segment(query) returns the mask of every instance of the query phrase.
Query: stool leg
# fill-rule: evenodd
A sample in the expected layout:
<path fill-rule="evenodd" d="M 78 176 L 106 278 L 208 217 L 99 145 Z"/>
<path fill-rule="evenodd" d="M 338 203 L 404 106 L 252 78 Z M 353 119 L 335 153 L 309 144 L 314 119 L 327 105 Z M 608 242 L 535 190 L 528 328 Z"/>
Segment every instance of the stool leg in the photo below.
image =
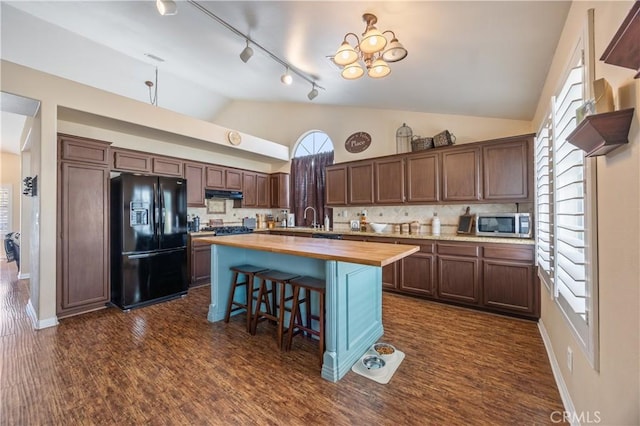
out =
<path fill-rule="evenodd" d="M 283 348 L 283 334 L 284 330 L 285 306 L 285 301 L 286 283 L 282 282 L 277 283 L 279 287 L 279 306 L 278 315 L 277 334 L 277 338 L 279 349 L 282 350 Z"/>
<path fill-rule="evenodd" d="M 254 274 L 250 273 L 247 274 L 246 293 L 246 306 L 247 304 L 246 313 L 246 328 L 247 332 L 250 332 L 251 328 L 253 309 L 253 298 L 254 278 Z"/>
<path fill-rule="evenodd" d="M 236 288 L 238 283 L 238 279 L 239 275 L 237 271 L 234 271 L 233 277 L 232 280 L 232 285 L 231 287 L 228 301 L 224 320 L 225 323 L 228 323 L 230 318 L 231 308 L 232 306 Z"/>
<path fill-rule="evenodd" d="M 310 329 L 312 328 L 312 323 L 311 314 L 312 306 L 311 299 L 312 291 L 309 289 L 305 289 L 306 311 L 306 327 Z M 306 332 L 306 336 L 308 337 L 312 337 L 312 333 Z"/>
<path fill-rule="evenodd" d="M 266 304 L 266 309 L 269 310 L 269 305 L 268 296 L 269 295 L 265 294 L 266 284 L 264 279 L 261 279 L 259 287 L 255 310 L 252 321 L 250 333 L 255 336 L 256 332 L 257 324 L 261 310 L 261 306 L 263 301 L 263 298 L 267 297 Z"/>
<path fill-rule="evenodd" d="M 289 327 L 287 335 L 287 341 L 286 345 L 285 350 L 290 351 L 294 332 L 295 324 L 294 318 L 295 320 L 296 315 L 299 315 L 299 295 L 300 287 L 294 285 L 293 292 L 293 303 Z"/>

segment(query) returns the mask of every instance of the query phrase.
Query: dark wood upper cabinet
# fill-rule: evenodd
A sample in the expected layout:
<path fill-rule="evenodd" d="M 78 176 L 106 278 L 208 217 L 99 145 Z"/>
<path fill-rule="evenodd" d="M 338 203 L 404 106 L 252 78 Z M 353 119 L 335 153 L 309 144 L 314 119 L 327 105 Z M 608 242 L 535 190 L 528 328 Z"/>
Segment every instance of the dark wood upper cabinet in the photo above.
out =
<path fill-rule="evenodd" d="M 183 177 L 183 169 L 182 171 L 183 164 L 182 160 L 173 158 L 163 157 L 152 157 L 152 173 L 159 175 L 174 176 Z"/>
<path fill-rule="evenodd" d="M 461 148 L 452 151 L 442 152 L 442 201 L 476 201 L 481 199 L 481 183 L 480 178 L 481 166 L 480 162 L 481 152 L 479 148 L 475 147 Z"/>
<path fill-rule="evenodd" d="M 205 167 L 203 164 L 195 163 L 188 163 L 184 162 L 184 177 L 187 181 L 187 205 L 190 207 L 205 207 L 204 190 Z"/>
<path fill-rule="evenodd" d="M 269 198 L 270 208 L 290 209 L 290 176 L 286 173 L 274 173 L 269 176 L 269 185 L 270 191 Z"/>
<path fill-rule="evenodd" d="M 256 207 L 261 208 L 269 208 L 269 176 L 265 174 L 257 173 L 256 176 Z"/>
<path fill-rule="evenodd" d="M 113 159 L 113 164 L 112 169 L 116 171 L 148 173 L 152 173 L 152 155 L 140 152 L 120 149 L 112 149 Z"/>
<path fill-rule="evenodd" d="M 242 171 L 237 169 L 225 169 L 225 176 L 226 190 L 242 191 Z"/>
<path fill-rule="evenodd" d="M 439 153 L 427 153 L 425 154 L 407 156 L 406 161 L 406 202 L 413 203 L 430 203 L 439 201 L 440 197 L 440 186 Z"/>
<path fill-rule="evenodd" d="M 338 206 L 347 205 L 347 165 L 334 165 L 326 167 L 326 176 L 325 197 L 327 205 Z"/>
<path fill-rule="evenodd" d="M 367 161 L 365 162 L 360 162 L 348 165 L 347 172 L 348 170 L 348 200 L 349 204 L 360 205 L 370 205 L 374 203 L 374 176 L 373 161 Z"/>
<path fill-rule="evenodd" d="M 257 203 L 256 178 L 256 173 L 246 172 L 242 172 L 242 182 L 243 184 L 242 189 L 243 193 L 242 206 L 245 207 L 256 207 Z"/>
<path fill-rule="evenodd" d="M 386 204 L 396 204 L 404 202 L 404 157 L 387 159 L 374 161 L 375 173 L 375 181 L 374 185 L 375 191 L 375 203 Z"/>
<path fill-rule="evenodd" d="M 206 187 L 212 189 L 225 189 L 226 185 L 225 177 L 225 173 L 226 169 L 220 166 L 214 166 L 210 165 L 206 167 Z"/>
<path fill-rule="evenodd" d="M 491 201 L 511 200 L 518 201 L 531 200 L 531 195 L 529 189 L 529 175 L 532 171 L 531 166 L 533 137 L 527 139 L 486 145 L 482 147 L 483 175 L 483 199 Z"/>
<path fill-rule="evenodd" d="M 91 163 L 105 165 L 109 165 L 109 144 L 101 141 L 59 134 L 59 159 L 65 161 L 76 161 L 86 163 Z"/>

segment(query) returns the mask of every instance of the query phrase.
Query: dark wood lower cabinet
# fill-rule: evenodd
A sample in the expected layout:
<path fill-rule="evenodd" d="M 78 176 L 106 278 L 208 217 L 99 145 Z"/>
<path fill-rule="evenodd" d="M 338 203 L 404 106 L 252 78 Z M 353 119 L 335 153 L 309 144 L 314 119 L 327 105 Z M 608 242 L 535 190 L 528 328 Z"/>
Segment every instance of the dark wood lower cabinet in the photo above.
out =
<path fill-rule="evenodd" d="M 208 284 L 210 283 L 211 275 L 211 243 L 201 243 L 193 239 L 191 249 L 191 274 L 190 287 Z"/>
<path fill-rule="evenodd" d="M 401 264 L 400 277 L 398 289 L 401 291 L 413 294 L 428 296 L 435 296 L 435 257 L 430 254 L 417 253 L 403 259 L 399 263 Z"/>
<path fill-rule="evenodd" d="M 533 266 L 529 264 L 525 264 L 521 262 L 488 260 L 483 260 L 483 279 L 484 285 L 483 302 L 485 306 L 493 307 L 517 312 L 530 313 L 534 312 L 536 297 L 534 290 L 534 281 Z"/>
<path fill-rule="evenodd" d="M 478 304 L 480 284 L 479 275 L 479 260 L 476 258 L 472 258 L 453 256 L 441 256 L 438 256 L 438 297 L 442 299 L 463 302 L 467 304 Z"/>

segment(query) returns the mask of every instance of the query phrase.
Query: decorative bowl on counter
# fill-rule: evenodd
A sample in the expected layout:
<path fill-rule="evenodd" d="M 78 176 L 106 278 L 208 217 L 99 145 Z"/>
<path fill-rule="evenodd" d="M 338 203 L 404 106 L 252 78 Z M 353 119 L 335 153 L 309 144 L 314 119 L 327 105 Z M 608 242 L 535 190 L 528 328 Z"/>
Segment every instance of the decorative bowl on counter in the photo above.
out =
<path fill-rule="evenodd" d="M 379 356 L 383 359 L 390 359 L 396 355 L 396 350 L 394 346 L 390 344 L 381 342 L 373 345 L 372 350 Z"/>
<path fill-rule="evenodd" d="M 361 359 L 362 364 L 367 371 L 371 375 L 380 375 L 385 372 L 386 362 L 380 357 L 376 355 L 368 355 Z"/>
<path fill-rule="evenodd" d="M 375 233 L 380 233 L 386 228 L 387 224 L 385 223 L 371 223 L 369 224 Z"/>

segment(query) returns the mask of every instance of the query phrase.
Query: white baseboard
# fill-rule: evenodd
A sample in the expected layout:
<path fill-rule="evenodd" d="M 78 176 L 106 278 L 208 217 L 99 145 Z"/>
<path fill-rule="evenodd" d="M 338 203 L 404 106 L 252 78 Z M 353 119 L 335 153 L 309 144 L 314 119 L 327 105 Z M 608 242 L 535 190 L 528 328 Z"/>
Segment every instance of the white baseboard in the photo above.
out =
<path fill-rule="evenodd" d="M 18 279 L 28 279 L 30 278 L 30 274 L 28 273 L 22 273 L 21 270 L 18 274 Z"/>
<path fill-rule="evenodd" d="M 538 326 L 550 363 L 552 370 L 563 404 L 565 412 L 568 413 L 568 417 L 571 421 L 572 426 L 580 426 L 572 400 L 565 382 L 562 375 L 558 361 L 553 350 L 550 338 L 543 323 L 542 318 L 538 322 Z"/>
<path fill-rule="evenodd" d="M 51 327 L 58 325 L 57 317 L 54 317 L 41 320 L 38 320 L 37 315 L 29 298 L 26 308 L 27 315 L 31 318 L 34 329 L 38 330 Z"/>

